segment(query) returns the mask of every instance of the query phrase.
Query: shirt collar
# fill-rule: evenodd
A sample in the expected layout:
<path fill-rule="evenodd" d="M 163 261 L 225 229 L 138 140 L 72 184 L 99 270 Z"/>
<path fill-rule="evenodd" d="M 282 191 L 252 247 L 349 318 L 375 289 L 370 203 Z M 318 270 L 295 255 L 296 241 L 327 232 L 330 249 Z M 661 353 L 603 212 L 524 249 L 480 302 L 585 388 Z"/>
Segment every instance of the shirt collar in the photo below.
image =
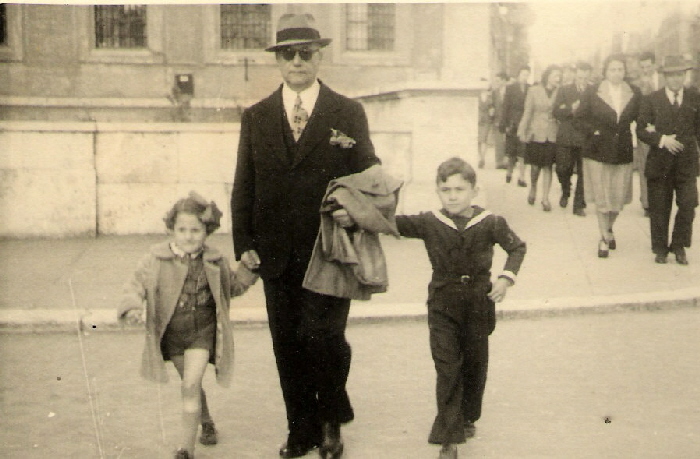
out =
<path fill-rule="evenodd" d="M 177 257 L 185 259 L 187 258 L 194 259 L 198 257 L 203 253 L 203 249 L 201 249 L 197 252 L 192 254 L 188 254 L 178 247 L 175 243 L 171 242 L 169 245 L 170 249 Z"/>
<path fill-rule="evenodd" d="M 666 95 L 670 103 L 673 104 L 674 98 L 674 93 L 667 86 L 665 89 Z M 683 95 L 684 91 L 682 86 L 681 88 L 678 92 L 678 104 L 681 105 L 683 100 Z"/>
<path fill-rule="evenodd" d="M 312 113 L 320 91 L 320 83 L 316 79 L 310 87 L 298 93 L 294 91 L 285 83 L 283 85 L 282 94 L 284 107 L 289 120 L 290 119 L 296 99 L 297 95 L 298 94 L 302 101 L 302 106 L 306 111 L 310 117 Z"/>

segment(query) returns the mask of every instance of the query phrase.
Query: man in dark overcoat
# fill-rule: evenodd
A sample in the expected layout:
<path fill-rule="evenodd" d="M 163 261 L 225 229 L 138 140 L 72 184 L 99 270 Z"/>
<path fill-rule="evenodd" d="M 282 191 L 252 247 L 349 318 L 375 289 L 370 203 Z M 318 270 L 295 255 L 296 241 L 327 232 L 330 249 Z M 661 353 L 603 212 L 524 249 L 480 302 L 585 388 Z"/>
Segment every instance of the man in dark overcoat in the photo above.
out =
<path fill-rule="evenodd" d="M 524 160 L 525 143 L 521 142 L 517 135 L 518 127 L 523 116 L 526 96 L 530 85 L 528 81 L 530 74 L 530 67 L 524 66 L 519 69 L 517 80 L 506 87 L 503 104 L 503 113 L 499 127 L 501 132 L 505 134 L 506 141 L 505 148 L 505 153 L 508 158 L 508 165 L 506 175 L 506 182 L 510 183 L 515 165 L 517 162 L 519 171 L 518 186 L 525 187 L 528 185 L 524 180 L 525 167 Z"/>
<path fill-rule="evenodd" d="M 698 142 L 700 138 L 700 94 L 683 87 L 685 71 L 693 67 L 679 56 L 670 56 L 665 59 L 663 68 L 665 87 L 645 97 L 642 102 L 637 128 L 637 138 L 651 146 L 645 168 L 648 192 L 652 248 L 657 263 L 666 263 L 669 251 L 674 253 L 677 263 L 688 264 L 685 248 L 691 245 L 693 222 L 698 201 L 697 179 L 698 173 Z M 670 219 L 674 193 L 678 207 L 670 243 L 668 243 Z"/>
<path fill-rule="evenodd" d="M 582 151 L 585 140 L 584 134 L 578 130 L 574 122 L 574 115 L 580 105 L 581 97 L 588 86 L 592 67 L 587 62 L 579 62 L 576 67 L 575 81 L 571 84 L 563 86 L 558 93 L 554 104 L 553 115 L 559 122 L 556 139 L 557 150 L 556 157 L 556 171 L 562 190 L 560 205 L 563 208 L 567 207 L 571 192 L 572 175 L 575 167 L 577 172 L 577 180 L 574 194 L 573 207 L 573 214 L 580 216 L 585 216 L 584 182 L 583 178 Z"/>
<path fill-rule="evenodd" d="M 339 457 L 342 452 L 340 425 L 353 420 L 354 413 L 345 389 L 350 367 L 351 352 L 345 333 L 350 300 L 318 294 L 302 288 L 302 282 L 310 259 L 320 223 L 319 209 L 328 184 L 333 179 L 362 171 L 379 162 L 369 137 L 368 120 L 360 104 L 336 93 L 317 79 L 323 49 L 331 39 L 321 38 L 311 15 L 286 14 L 280 18 L 275 44 L 266 50 L 276 53 L 276 60 L 284 82 L 273 94 L 243 112 L 232 200 L 233 240 L 236 257 L 259 271 L 263 281 L 270 330 L 287 416 L 289 435 L 279 452 L 282 457 L 301 457 L 318 445 L 325 457 Z"/>

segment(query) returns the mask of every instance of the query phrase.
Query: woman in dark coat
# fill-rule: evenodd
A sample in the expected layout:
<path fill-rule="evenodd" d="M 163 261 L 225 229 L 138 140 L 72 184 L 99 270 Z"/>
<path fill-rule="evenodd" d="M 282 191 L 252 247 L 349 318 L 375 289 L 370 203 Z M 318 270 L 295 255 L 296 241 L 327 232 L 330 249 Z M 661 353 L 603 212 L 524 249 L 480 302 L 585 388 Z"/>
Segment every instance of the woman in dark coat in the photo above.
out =
<path fill-rule="evenodd" d="M 610 250 L 616 250 L 616 242 L 612 227 L 624 205 L 630 203 L 632 198 L 632 169 L 633 151 L 631 123 L 637 119 L 642 95 L 638 88 L 625 82 L 626 63 L 623 55 L 612 55 L 605 60 L 603 67 L 603 82 L 588 88 L 581 99 L 579 110 L 575 114 L 576 124 L 585 135 L 586 140 L 583 152 L 585 202 L 594 204 L 597 212 L 598 224 L 601 238 L 598 245 L 598 256 L 602 258 L 607 257 Z"/>

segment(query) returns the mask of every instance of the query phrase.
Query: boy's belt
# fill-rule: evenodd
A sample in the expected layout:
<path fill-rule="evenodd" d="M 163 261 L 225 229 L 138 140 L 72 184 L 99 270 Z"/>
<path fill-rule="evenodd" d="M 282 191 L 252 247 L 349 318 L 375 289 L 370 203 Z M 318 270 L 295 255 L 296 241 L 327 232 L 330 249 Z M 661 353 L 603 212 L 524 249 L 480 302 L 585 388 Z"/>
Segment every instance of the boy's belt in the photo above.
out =
<path fill-rule="evenodd" d="M 439 273 L 434 273 L 432 279 L 431 283 L 437 286 L 452 284 L 472 285 L 481 282 L 488 282 L 490 279 L 490 275 L 486 274 L 479 274 L 477 275 L 469 274 Z"/>

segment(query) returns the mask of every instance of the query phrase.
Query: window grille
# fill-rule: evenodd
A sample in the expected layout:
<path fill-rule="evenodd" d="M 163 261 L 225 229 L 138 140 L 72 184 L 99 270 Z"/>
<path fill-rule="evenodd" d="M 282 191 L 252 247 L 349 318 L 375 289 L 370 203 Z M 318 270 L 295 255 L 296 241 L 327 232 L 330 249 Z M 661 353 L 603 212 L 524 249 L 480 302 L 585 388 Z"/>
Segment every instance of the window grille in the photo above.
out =
<path fill-rule="evenodd" d="M 146 5 L 105 5 L 103 6 L 95 6 L 95 21 L 96 43 L 96 48 L 111 48 L 115 49 L 126 48 L 145 48 L 147 44 L 146 19 Z"/>
<path fill-rule="evenodd" d="M 351 50 L 363 51 L 372 50 L 390 51 L 394 49 L 396 8 L 396 4 L 381 3 L 383 4 L 347 4 L 346 33 L 346 49 Z"/>
<path fill-rule="evenodd" d="M 222 49 L 242 50 L 247 49 L 263 49 L 269 46 L 271 34 L 271 17 L 272 9 L 270 4 L 231 4 L 220 6 L 220 37 Z"/>
<path fill-rule="evenodd" d="M 6 4 L 0 2 L 0 46 L 4 46 L 8 44 L 7 31 L 7 23 Z"/>

